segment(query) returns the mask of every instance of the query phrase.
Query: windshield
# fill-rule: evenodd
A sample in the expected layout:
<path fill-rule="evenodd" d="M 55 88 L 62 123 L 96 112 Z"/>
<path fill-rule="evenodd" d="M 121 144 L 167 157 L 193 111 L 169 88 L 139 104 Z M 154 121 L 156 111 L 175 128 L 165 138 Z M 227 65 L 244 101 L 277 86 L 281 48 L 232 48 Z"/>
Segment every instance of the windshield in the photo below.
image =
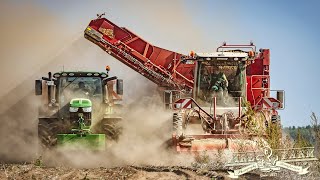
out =
<path fill-rule="evenodd" d="M 60 80 L 60 86 L 59 90 L 60 96 L 60 101 L 62 105 L 65 105 L 70 102 L 71 99 L 76 98 L 85 98 L 96 101 L 97 100 L 101 100 L 102 102 L 102 86 L 101 79 L 98 77 L 61 77 Z"/>
<path fill-rule="evenodd" d="M 197 76 L 196 93 L 196 98 L 200 105 L 207 107 L 212 106 L 213 97 L 217 97 L 217 106 L 227 107 L 238 106 L 239 97 L 246 97 L 244 92 L 245 88 L 245 67 L 243 63 L 239 61 L 239 62 L 236 61 L 229 63 L 213 61 L 199 61 L 198 68 Z"/>

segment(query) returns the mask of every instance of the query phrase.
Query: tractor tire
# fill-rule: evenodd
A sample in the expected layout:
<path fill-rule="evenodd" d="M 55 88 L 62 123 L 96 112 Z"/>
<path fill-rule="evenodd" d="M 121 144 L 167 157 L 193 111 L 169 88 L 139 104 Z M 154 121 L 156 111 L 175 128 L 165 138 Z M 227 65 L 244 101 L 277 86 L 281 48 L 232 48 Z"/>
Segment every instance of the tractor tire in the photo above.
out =
<path fill-rule="evenodd" d="M 177 135 L 175 136 L 179 137 L 183 135 L 183 118 L 181 113 L 179 111 L 178 113 L 174 113 L 173 116 L 173 132 Z"/>
<path fill-rule="evenodd" d="M 40 144 L 42 150 L 49 150 L 56 146 L 57 142 L 57 134 L 68 133 L 70 133 L 71 129 L 71 124 L 62 120 L 56 119 L 39 119 L 38 128 L 38 137 Z"/>
<path fill-rule="evenodd" d="M 119 138 L 122 132 L 122 127 L 120 122 L 118 122 L 122 120 L 118 118 L 106 118 L 102 120 L 97 124 L 95 126 L 93 129 L 93 133 L 105 134 L 107 139 L 109 139 L 117 141 Z"/>

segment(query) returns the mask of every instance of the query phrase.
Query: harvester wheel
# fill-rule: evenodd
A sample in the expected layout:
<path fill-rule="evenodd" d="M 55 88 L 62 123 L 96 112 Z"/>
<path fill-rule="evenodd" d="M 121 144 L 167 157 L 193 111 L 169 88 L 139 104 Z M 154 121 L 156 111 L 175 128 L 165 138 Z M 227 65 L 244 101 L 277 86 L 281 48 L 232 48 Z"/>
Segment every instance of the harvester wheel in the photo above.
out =
<path fill-rule="evenodd" d="M 177 137 L 179 137 L 183 135 L 183 118 L 181 113 L 179 111 L 178 113 L 174 113 L 173 116 L 173 130 Z"/>
<path fill-rule="evenodd" d="M 63 120 L 54 119 L 48 120 L 50 119 L 39 119 L 38 128 L 38 136 L 42 150 L 46 150 L 51 148 L 57 144 L 57 134 L 65 133 L 69 133 L 71 129 L 71 124 L 67 122 L 61 121 Z"/>

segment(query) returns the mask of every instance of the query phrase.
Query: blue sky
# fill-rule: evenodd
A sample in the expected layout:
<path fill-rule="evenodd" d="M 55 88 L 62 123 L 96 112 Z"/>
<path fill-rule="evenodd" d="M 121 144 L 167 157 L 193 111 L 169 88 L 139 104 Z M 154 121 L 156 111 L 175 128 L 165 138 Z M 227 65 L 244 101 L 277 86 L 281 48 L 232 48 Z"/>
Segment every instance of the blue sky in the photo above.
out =
<path fill-rule="evenodd" d="M 203 51 L 212 51 L 224 41 L 229 43 L 242 44 L 252 41 L 260 48 L 269 48 L 271 52 L 271 89 L 282 89 L 286 91 L 286 109 L 280 112 L 284 126 L 299 126 L 309 124 L 311 111 L 315 111 L 320 116 L 320 99 L 318 91 L 320 90 L 319 69 L 320 64 L 319 51 L 320 13 L 320 1 L 211 1 L 112 1 L 36 1 L 36 4 L 45 8 L 66 24 L 67 31 L 81 32 L 92 18 L 98 13 L 107 12 L 107 17 L 121 26 L 125 26 L 145 39 L 158 46 L 187 54 L 190 50 Z"/>

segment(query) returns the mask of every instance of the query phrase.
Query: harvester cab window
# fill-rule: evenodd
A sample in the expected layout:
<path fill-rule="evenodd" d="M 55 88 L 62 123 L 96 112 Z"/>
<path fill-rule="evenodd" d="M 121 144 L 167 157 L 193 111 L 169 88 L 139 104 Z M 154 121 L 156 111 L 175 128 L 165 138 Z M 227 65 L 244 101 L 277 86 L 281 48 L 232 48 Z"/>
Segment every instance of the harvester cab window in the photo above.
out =
<path fill-rule="evenodd" d="M 245 73 L 244 68 L 241 63 L 234 65 L 220 65 L 214 62 L 206 61 L 202 61 L 204 62 L 199 62 L 196 97 L 196 98 L 202 106 L 211 106 L 214 96 L 217 100 L 217 106 L 238 106 L 238 98 L 244 96 L 243 93 L 245 81 L 245 77 L 243 73 Z"/>

